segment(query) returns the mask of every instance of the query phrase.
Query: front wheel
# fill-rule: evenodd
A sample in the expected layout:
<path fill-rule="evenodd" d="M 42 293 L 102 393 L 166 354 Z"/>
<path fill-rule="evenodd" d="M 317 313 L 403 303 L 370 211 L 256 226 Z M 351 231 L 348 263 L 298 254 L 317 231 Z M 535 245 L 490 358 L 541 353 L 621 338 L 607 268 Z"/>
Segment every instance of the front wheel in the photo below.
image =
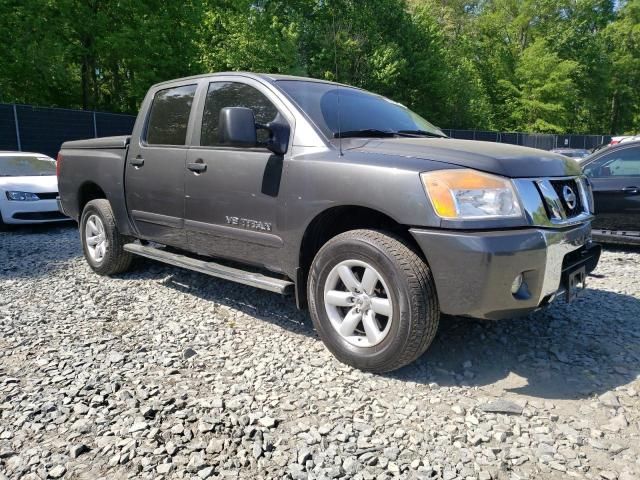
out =
<path fill-rule="evenodd" d="M 103 275 L 109 275 L 123 272 L 129 269 L 133 258 L 132 254 L 124 250 L 123 246 L 131 239 L 120 234 L 117 228 L 113 212 L 109 203 L 106 199 L 97 199 L 88 202 L 83 211 L 80 223 L 80 234 L 85 258 L 92 269 L 97 273 Z"/>
<path fill-rule="evenodd" d="M 439 308 L 435 288 L 430 270 L 424 260 L 400 239 L 385 232 L 370 230 L 352 230 L 334 237 L 321 248 L 312 263 L 308 283 L 308 294 L 311 316 L 315 327 L 326 346 L 340 361 L 362 370 L 376 372 L 385 372 L 397 369 L 415 360 L 428 348 L 436 333 L 439 321 Z"/>

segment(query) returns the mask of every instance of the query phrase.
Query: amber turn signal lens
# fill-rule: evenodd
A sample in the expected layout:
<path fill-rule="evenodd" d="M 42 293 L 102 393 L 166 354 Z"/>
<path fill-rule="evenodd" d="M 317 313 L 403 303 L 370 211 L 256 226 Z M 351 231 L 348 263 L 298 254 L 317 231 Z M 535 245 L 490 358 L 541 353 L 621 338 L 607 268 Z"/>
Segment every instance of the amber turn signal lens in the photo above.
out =
<path fill-rule="evenodd" d="M 521 216 L 521 210 L 511 183 L 509 179 L 469 169 L 452 169 L 427 172 L 421 174 L 423 185 L 437 215 L 446 219 L 478 219 L 492 217 Z"/>

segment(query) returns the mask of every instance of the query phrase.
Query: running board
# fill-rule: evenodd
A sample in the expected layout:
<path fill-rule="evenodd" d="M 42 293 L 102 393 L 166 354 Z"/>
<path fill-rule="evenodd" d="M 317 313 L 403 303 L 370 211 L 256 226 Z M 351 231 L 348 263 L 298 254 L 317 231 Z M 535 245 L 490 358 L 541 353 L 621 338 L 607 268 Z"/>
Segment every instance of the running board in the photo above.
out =
<path fill-rule="evenodd" d="M 269 277 L 259 273 L 251 272 L 227 266 L 212 262 L 195 259 L 184 255 L 173 253 L 157 248 L 142 245 L 135 243 L 127 243 L 123 248 L 128 252 L 175 266 L 195 271 L 227 280 L 255 287 L 277 293 L 284 294 L 290 293 L 293 289 L 294 284 L 290 281 Z"/>

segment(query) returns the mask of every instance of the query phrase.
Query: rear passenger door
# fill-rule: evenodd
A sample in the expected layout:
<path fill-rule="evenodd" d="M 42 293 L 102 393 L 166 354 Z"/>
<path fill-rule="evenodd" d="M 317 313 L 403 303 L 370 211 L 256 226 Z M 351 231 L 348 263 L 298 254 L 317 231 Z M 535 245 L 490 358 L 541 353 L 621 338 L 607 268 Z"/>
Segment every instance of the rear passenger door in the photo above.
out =
<path fill-rule="evenodd" d="M 130 145 L 125 170 L 125 188 L 128 209 L 132 220 L 142 238 L 173 246 L 186 247 L 186 237 L 184 229 L 184 175 L 187 152 L 187 141 L 197 83 L 162 86 L 154 93 L 144 128 L 140 135 L 140 141 Z"/>
<path fill-rule="evenodd" d="M 230 79 L 213 79 L 203 90 L 204 99 L 200 124 L 194 133 L 194 143 L 188 153 L 185 181 L 185 225 L 191 250 L 201 254 L 223 257 L 277 270 L 280 250 L 282 243 L 278 226 L 279 189 L 284 159 L 275 155 L 265 147 L 243 148 L 222 145 L 218 136 L 218 122 L 221 109 L 227 107 L 244 107 L 252 109 L 257 123 L 266 124 L 274 121 L 290 123 L 282 113 L 285 109 L 277 107 L 278 99 L 257 81 L 248 78 L 226 77 Z M 268 137 L 267 132 L 258 129 L 258 140 L 265 141 Z M 190 165 L 204 165 L 205 170 L 190 171 Z"/>
<path fill-rule="evenodd" d="M 592 225 L 596 229 L 640 232 L 640 146 L 630 146 L 626 148 L 618 148 L 611 152 L 606 153 L 585 167 L 585 172 L 592 184 L 594 196 L 596 218 Z"/>

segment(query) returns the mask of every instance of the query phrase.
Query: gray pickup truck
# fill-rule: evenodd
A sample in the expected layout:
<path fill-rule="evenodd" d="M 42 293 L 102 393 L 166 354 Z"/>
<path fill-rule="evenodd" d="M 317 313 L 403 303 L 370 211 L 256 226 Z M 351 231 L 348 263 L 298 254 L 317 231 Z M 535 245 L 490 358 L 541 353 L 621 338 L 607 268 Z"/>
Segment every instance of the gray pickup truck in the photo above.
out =
<path fill-rule="evenodd" d="M 542 151 L 502 144 L 450 139 L 426 120 L 394 101 L 356 88 L 308 78 L 233 72 L 184 78 L 155 85 L 147 93 L 131 135 L 65 142 L 58 157 L 60 209 L 78 221 L 85 258 L 95 272 L 106 275 L 127 271 L 136 255 L 283 294 L 294 293 L 299 308 L 308 308 L 316 330 L 328 349 L 341 361 L 364 370 L 379 372 L 395 370 L 422 355 L 434 338 L 441 314 L 497 319 L 523 315 L 546 306 L 563 293 L 569 301 L 580 291 L 599 260 L 600 248 L 590 240 L 593 203 L 590 186 L 575 160 Z"/>

